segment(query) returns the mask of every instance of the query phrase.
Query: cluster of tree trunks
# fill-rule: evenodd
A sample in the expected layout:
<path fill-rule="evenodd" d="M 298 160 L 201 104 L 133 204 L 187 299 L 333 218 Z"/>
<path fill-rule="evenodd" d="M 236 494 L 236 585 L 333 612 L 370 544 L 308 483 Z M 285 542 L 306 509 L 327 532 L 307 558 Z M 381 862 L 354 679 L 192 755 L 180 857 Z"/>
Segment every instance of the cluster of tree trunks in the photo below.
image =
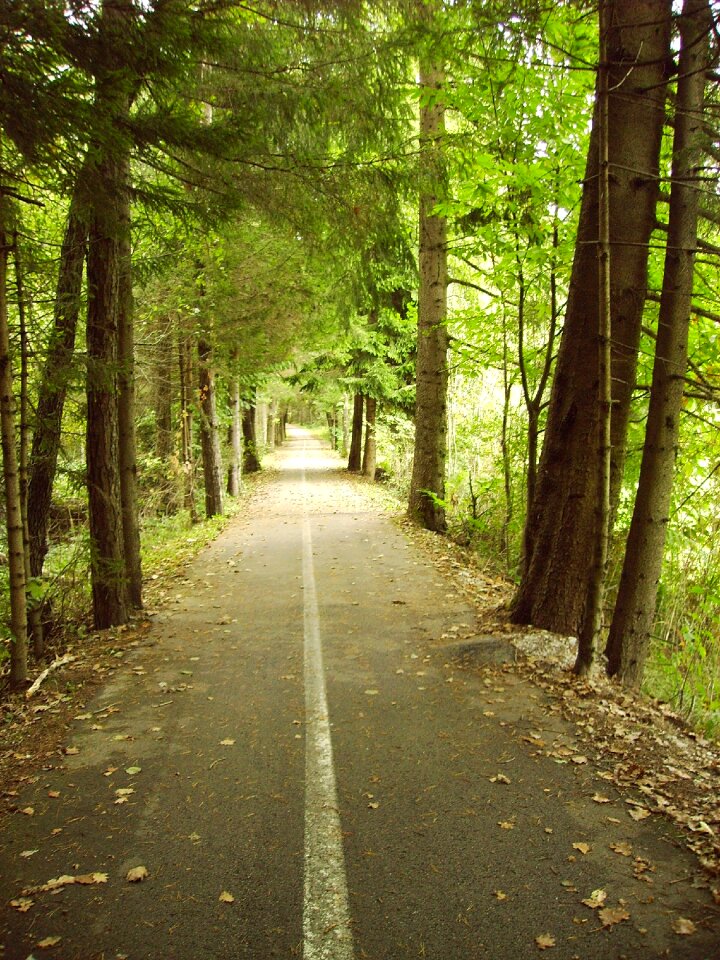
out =
<path fill-rule="evenodd" d="M 377 449 L 375 432 L 377 412 L 377 399 L 359 393 L 354 395 L 353 404 L 353 411 L 347 471 L 361 473 L 372 480 L 376 478 L 377 464 Z"/>

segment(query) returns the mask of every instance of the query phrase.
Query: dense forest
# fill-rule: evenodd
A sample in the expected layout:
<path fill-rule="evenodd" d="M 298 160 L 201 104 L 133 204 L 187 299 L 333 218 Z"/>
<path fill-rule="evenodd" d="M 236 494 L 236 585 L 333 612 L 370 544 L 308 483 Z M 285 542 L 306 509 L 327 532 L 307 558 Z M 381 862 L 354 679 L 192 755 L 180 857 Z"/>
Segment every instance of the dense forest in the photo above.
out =
<path fill-rule="evenodd" d="M 87 629 L 123 625 L 143 603 L 143 562 L 209 519 L 237 509 L 244 476 L 261 469 L 262 455 L 282 441 L 289 418 L 323 424 L 351 470 L 394 486 L 417 524 L 455 538 L 517 583 L 510 619 L 578 638 L 577 674 L 599 664 L 626 686 L 645 685 L 711 730 L 720 722 L 719 364 L 720 128 L 718 8 L 711 0 L 521 0 L 403 0 L 366 3 L 359 0 L 13 0 L 0 9 L 0 359 L 4 506 L 0 579 L 0 661 L 10 686 L 22 689 L 37 664 Z"/>

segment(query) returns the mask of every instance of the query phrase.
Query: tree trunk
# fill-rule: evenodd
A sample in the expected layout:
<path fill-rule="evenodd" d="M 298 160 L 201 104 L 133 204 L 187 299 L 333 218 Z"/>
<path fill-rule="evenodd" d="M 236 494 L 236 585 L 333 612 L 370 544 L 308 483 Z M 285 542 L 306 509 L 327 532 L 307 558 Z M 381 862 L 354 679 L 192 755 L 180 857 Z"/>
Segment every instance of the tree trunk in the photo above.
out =
<path fill-rule="evenodd" d="M 7 286 L 9 239 L 7 227 L 8 204 L 0 186 L 0 429 L 2 445 L 10 594 L 10 686 L 16 689 L 27 681 L 27 615 L 23 525 L 22 521 L 21 498 L 16 441 L 15 412 L 8 321 Z"/>
<path fill-rule="evenodd" d="M 364 398 L 362 394 L 357 393 L 354 397 L 351 439 L 347 471 L 358 472 L 361 470 L 363 414 Z"/>
<path fill-rule="evenodd" d="M 376 418 L 377 402 L 375 398 L 367 396 L 365 402 L 365 435 L 362 466 L 362 471 L 364 475 L 372 480 L 375 480 L 376 466 Z"/>
<path fill-rule="evenodd" d="M 599 30 L 600 46 L 597 99 L 597 118 L 599 161 L 598 217 L 598 393 L 596 464 L 597 485 L 595 495 L 596 520 L 585 604 L 578 637 L 578 648 L 574 671 L 579 675 L 586 675 L 591 669 L 602 628 L 604 589 L 609 545 L 611 462 L 611 276 L 609 177 L 609 131 L 608 118 L 609 96 L 608 29 L 609 0 L 600 0 L 599 15 Z"/>
<path fill-rule="evenodd" d="M 264 450 L 267 446 L 267 405 L 265 401 L 261 401 L 256 404 L 255 421 L 255 431 L 258 448 Z"/>
<path fill-rule="evenodd" d="M 81 302 L 83 272 L 88 232 L 87 212 L 81 197 L 83 172 L 79 180 L 71 201 L 61 249 L 54 304 L 53 327 L 39 385 L 35 422 L 30 456 L 27 504 L 30 551 L 30 568 L 33 578 L 42 576 L 44 560 L 48 549 L 47 533 L 53 487 L 61 438 L 61 426 L 68 385 L 72 375 L 76 332 Z"/>
<path fill-rule="evenodd" d="M 228 482 L 227 491 L 229 495 L 236 497 L 240 495 L 241 481 L 242 442 L 241 417 L 240 387 L 237 377 L 231 377 L 230 392 L 231 421 L 230 426 L 230 462 L 228 472 Z"/>
<path fill-rule="evenodd" d="M 154 381 L 155 433 L 155 454 L 163 463 L 167 463 L 174 454 L 173 418 L 173 360 L 173 327 L 169 317 L 162 317 L 156 331 L 157 343 L 153 377 Z"/>
<path fill-rule="evenodd" d="M 207 518 L 223 514 L 222 472 L 214 379 L 212 368 L 212 353 L 210 345 L 207 341 L 201 339 L 198 343 L 198 353 L 200 425 L 205 497 L 205 512 Z"/>
<path fill-rule="evenodd" d="M 255 405 L 248 402 L 243 408 L 242 417 L 243 447 L 243 472 L 248 473 L 257 472 L 261 470 L 261 466 L 258 454 L 257 443 L 255 431 Z"/>
<path fill-rule="evenodd" d="M 38 661 L 44 654 L 44 643 L 41 601 L 32 595 L 32 574 L 30 566 L 30 544 L 27 506 L 28 492 L 28 460 L 30 425 L 29 420 L 28 381 L 29 356 L 26 306 L 21 255 L 17 229 L 13 235 L 13 247 L 17 303 L 20 331 L 20 349 L 21 363 L 20 386 L 20 447 L 18 467 L 23 535 L 23 557 L 25 572 L 27 619 L 28 634 L 32 641 L 33 654 Z"/>
<path fill-rule="evenodd" d="M 596 117 L 592 131 L 566 317 L 560 346 L 535 494 L 527 522 L 530 553 L 513 606 L 512 619 L 575 635 L 582 622 L 588 590 L 588 555 L 594 547 L 596 526 L 596 470 L 587 450 L 595 449 L 598 414 L 598 294 L 597 271 L 598 211 L 598 126 Z M 612 385 L 613 389 L 611 511 L 616 503 L 622 477 L 627 428 L 647 279 L 648 244 L 655 221 L 660 141 L 663 127 L 671 16 L 671 0 L 610 0 L 608 13 L 611 26 L 608 37 L 609 89 L 610 236 L 613 260 L 612 290 Z"/>
<path fill-rule="evenodd" d="M 268 436 L 267 441 L 269 450 L 272 450 L 277 444 L 277 412 L 278 408 L 277 401 L 274 400 L 270 402 L 268 416 Z"/>
<path fill-rule="evenodd" d="M 192 524 L 199 522 L 195 497 L 195 469 L 193 447 L 193 405 L 191 401 L 193 378 L 193 350 L 191 337 L 183 336 L 179 342 L 180 407 L 181 427 L 181 456 L 184 486 L 183 493 L 184 507 L 188 510 Z"/>
<path fill-rule="evenodd" d="M 447 226 L 445 217 L 433 214 L 433 209 L 446 191 L 443 137 L 445 128 L 442 95 L 445 78 L 442 67 L 421 58 L 419 87 L 425 92 L 440 93 L 428 103 L 420 103 L 420 161 L 424 182 L 421 187 L 419 226 L 419 274 L 417 358 L 416 366 L 415 442 L 408 511 L 412 518 L 426 528 L 441 532 L 446 529 L 444 504 L 447 421 L 447 357 L 449 341 L 446 324 L 448 276 L 447 267 Z"/>
<path fill-rule="evenodd" d="M 120 226 L 119 249 L 120 257 L 118 327 L 118 402 L 119 460 L 127 602 L 131 608 L 140 609 L 142 605 L 142 580 L 140 530 L 137 488 L 137 452 L 135 422 L 134 323 L 134 309 L 132 283 L 131 218 L 128 189 L 130 172 L 129 156 L 122 165 L 122 191 L 119 201 Z"/>
<path fill-rule="evenodd" d="M 668 234 L 650 402 L 638 489 L 628 538 L 620 584 L 606 651 L 608 674 L 618 676 L 625 685 L 638 686 L 642 680 L 655 611 L 670 506 L 687 360 L 687 346 L 697 234 L 699 192 L 697 186 L 702 144 L 703 99 L 708 65 L 708 43 L 713 20 L 708 0 L 685 0 L 679 23 L 681 42 L 675 114 L 672 173 Z"/>

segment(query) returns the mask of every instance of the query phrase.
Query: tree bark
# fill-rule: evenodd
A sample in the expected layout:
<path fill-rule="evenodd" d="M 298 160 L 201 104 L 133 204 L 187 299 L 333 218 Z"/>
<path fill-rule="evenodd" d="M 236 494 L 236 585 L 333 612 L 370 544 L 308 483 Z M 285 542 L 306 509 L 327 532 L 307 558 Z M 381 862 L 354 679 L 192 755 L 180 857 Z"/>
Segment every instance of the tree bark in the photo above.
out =
<path fill-rule="evenodd" d="M 348 459 L 348 471 L 355 472 L 359 472 L 361 468 L 363 416 L 364 398 L 363 394 L 357 393 L 354 397 L 352 425 L 350 447 Z"/>
<path fill-rule="evenodd" d="M 530 552 L 513 606 L 512 619 L 575 635 L 582 622 L 588 590 L 588 554 L 594 548 L 596 525 L 596 471 L 586 451 L 596 448 L 598 409 L 598 294 L 597 271 L 598 207 L 598 127 L 596 115 L 592 131 L 566 317 L 560 345 L 534 499 L 527 520 Z M 612 299 L 612 413 L 611 514 L 616 504 L 622 477 L 631 396 L 634 385 L 638 346 L 647 279 L 648 244 L 655 221 L 659 156 L 664 114 L 666 70 L 670 57 L 671 0 L 609 0 L 609 88 L 610 236 L 613 260 Z"/>
<path fill-rule="evenodd" d="M 446 324 L 448 275 L 447 268 L 447 226 L 445 217 L 433 213 L 433 209 L 446 192 L 446 177 L 443 140 L 445 129 L 442 94 L 445 78 L 443 67 L 423 56 L 420 63 L 420 87 L 426 93 L 436 94 L 431 101 L 420 103 L 420 163 L 424 181 L 421 187 L 419 222 L 419 274 L 415 425 L 415 442 L 408 510 L 410 516 L 427 529 L 442 532 L 446 529 L 444 504 L 447 433 L 447 357 L 449 342 Z"/>
<path fill-rule="evenodd" d="M 241 484 L 242 441 L 240 389 L 238 378 L 233 375 L 230 386 L 230 404 L 231 412 L 230 435 L 230 461 L 228 471 L 228 483 L 227 490 L 228 494 L 235 497 L 239 496 Z"/>
<path fill-rule="evenodd" d="M 27 680 L 27 614 L 23 524 L 22 520 L 21 497 L 16 440 L 15 407 L 8 321 L 7 286 L 9 243 L 8 220 L 8 204 L 0 184 L 0 431 L 2 445 L 10 594 L 10 686 L 15 688 L 22 686 Z"/>
<path fill-rule="evenodd" d="M 214 379 L 212 367 L 212 351 L 209 343 L 202 339 L 198 341 L 198 353 L 200 428 L 205 497 L 205 512 L 207 518 L 223 514 L 222 472 Z"/>
<path fill-rule="evenodd" d="M 272 450 L 277 444 L 277 415 L 278 408 L 277 401 L 274 400 L 270 402 L 268 414 L 268 436 L 267 441 L 269 450 Z"/>
<path fill-rule="evenodd" d="M 578 648 L 574 671 L 579 675 L 586 675 L 591 669 L 602 628 L 604 589 L 609 545 L 611 462 L 611 286 L 609 138 L 609 67 L 608 58 L 609 0 L 600 0 L 599 15 L 600 52 L 598 74 L 597 109 L 598 147 L 599 152 L 598 173 L 598 371 L 596 470 L 597 486 L 595 492 L 596 520 L 584 612 L 578 635 Z"/>
<path fill-rule="evenodd" d="M 44 655 L 44 633 L 41 613 L 42 609 L 42 602 L 32 595 L 32 574 L 30 564 L 30 541 L 28 519 L 28 471 L 30 430 L 28 389 L 29 369 L 29 354 L 26 307 L 22 262 L 17 229 L 13 233 L 13 247 L 18 316 L 20 329 L 20 350 L 21 362 L 20 385 L 20 419 L 19 428 L 20 436 L 19 463 L 18 467 L 23 535 L 23 558 L 25 570 L 27 616 L 27 628 L 34 656 L 38 660 Z"/>
<path fill-rule="evenodd" d="M 119 252 L 118 325 L 118 427 L 120 484 L 122 511 L 126 588 L 129 607 L 137 609 L 142 608 L 142 578 L 140 532 L 137 487 L 137 451 L 135 421 L 135 377 L 134 310 L 132 282 L 131 220 L 129 189 L 130 164 L 127 156 L 122 165 L 122 190 L 118 205 L 120 222 Z"/>
<path fill-rule="evenodd" d="M 261 470 L 261 465 L 258 454 L 256 434 L 255 431 L 255 408 L 254 403 L 247 402 L 243 408 L 242 417 L 243 447 L 243 472 L 248 473 L 257 472 Z"/>
<path fill-rule="evenodd" d="M 376 418 L 377 402 L 375 398 L 367 396 L 365 402 L 365 436 L 363 453 L 362 470 L 363 474 L 372 480 L 375 480 L 377 454 L 376 447 Z"/>
<path fill-rule="evenodd" d="M 667 531 L 687 361 L 687 345 L 693 285 L 693 273 L 697 239 L 699 192 L 696 184 L 701 161 L 704 88 L 709 64 L 709 38 L 714 19 L 707 0 L 685 0 L 679 23 L 681 42 L 673 146 L 672 178 L 668 234 L 650 402 L 638 489 L 627 544 L 620 584 L 606 650 L 608 674 L 617 676 L 626 685 L 638 687 L 642 680 L 652 628 Z"/>
<path fill-rule="evenodd" d="M 173 419 L 173 329 L 170 317 L 162 317 L 155 333 L 157 337 L 156 355 L 154 359 L 154 378 L 155 435 L 155 454 L 164 463 L 168 462 L 174 453 Z"/>
<path fill-rule="evenodd" d="M 81 305 L 82 283 L 88 232 L 88 214 L 81 195 L 84 174 L 81 174 L 71 200 L 61 249 L 54 304 L 53 327 L 39 385 L 36 413 L 30 456 L 27 504 L 30 551 L 30 568 L 33 578 L 42 576 L 44 560 L 48 549 L 47 534 L 53 488 L 61 439 L 61 426 L 68 385 L 72 376 L 77 324 Z"/>
<path fill-rule="evenodd" d="M 183 493 L 184 508 L 189 512 L 191 523 L 199 522 L 195 497 L 195 468 L 193 448 L 193 405 L 191 401 L 193 378 L 193 353 L 192 338 L 182 335 L 179 341 L 180 412 L 181 424 L 181 458 L 184 484 Z"/>

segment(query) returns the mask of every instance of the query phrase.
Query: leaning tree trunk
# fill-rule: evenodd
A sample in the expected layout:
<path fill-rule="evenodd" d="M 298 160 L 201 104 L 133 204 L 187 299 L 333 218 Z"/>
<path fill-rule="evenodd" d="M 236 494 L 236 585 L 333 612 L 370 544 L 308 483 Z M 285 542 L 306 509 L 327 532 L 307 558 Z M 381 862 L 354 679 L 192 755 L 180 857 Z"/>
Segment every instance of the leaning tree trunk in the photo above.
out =
<path fill-rule="evenodd" d="M 243 408 L 242 417 L 243 449 L 243 459 L 242 464 L 244 473 L 253 473 L 261 470 L 261 464 L 259 459 L 255 427 L 255 405 L 248 402 Z"/>
<path fill-rule="evenodd" d="M 708 63 L 708 43 L 713 20 L 708 0 L 685 0 L 679 23 L 681 41 L 674 127 L 672 176 L 667 245 L 648 419 L 638 488 L 627 544 L 620 584 L 606 651 L 608 674 L 618 676 L 625 685 L 638 686 L 642 679 L 654 617 L 668 523 L 687 361 L 687 346 L 697 234 L 699 192 L 697 186 L 703 138 L 703 102 Z"/>
<path fill-rule="evenodd" d="M 119 249 L 120 257 L 118 328 L 118 396 L 119 460 L 127 601 L 131 608 L 140 609 L 142 605 L 142 579 L 140 533 L 137 486 L 137 452 L 135 422 L 134 310 L 132 284 L 131 218 L 128 192 L 129 184 L 129 157 L 125 157 L 122 171 L 123 191 L 119 200 L 121 228 Z"/>
<path fill-rule="evenodd" d="M 83 273 L 88 232 L 87 211 L 81 198 L 81 192 L 87 173 L 86 169 L 80 176 L 70 204 L 60 255 L 54 302 L 53 327 L 39 385 L 34 429 L 30 455 L 27 503 L 31 574 L 34 578 L 42 576 L 44 560 L 48 549 L 48 526 L 53 488 L 61 439 L 61 425 L 68 386 L 73 370 L 76 332 L 81 303 Z"/>
<path fill-rule="evenodd" d="M 347 470 L 353 472 L 357 472 L 361 470 L 363 415 L 364 397 L 360 392 L 354 395 L 351 436 Z"/>
<path fill-rule="evenodd" d="M 376 444 L 376 418 L 377 402 L 375 398 L 367 396 L 365 403 L 366 407 L 365 412 L 365 437 L 363 453 L 362 471 L 364 475 L 373 480 L 375 479 L 377 455 Z"/>
<path fill-rule="evenodd" d="M 447 267 L 447 218 L 432 211 L 446 191 L 446 177 L 443 140 L 445 126 L 442 93 L 445 80 L 444 69 L 422 57 L 420 65 L 420 85 L 423 91 L 435 94 L 430 101 L 420 105 L 420 165 L 424 182 L 421 187 L 419 225 L 419 274 L 415 425 L 415 444 L 408 510 L 410 516 L 427 529 L 441 532 L 446 529 L 444 504 L 447 433 L 447 395 L 448 377 L 447 360 L 449 341 L 446 323 L 448 274 Z"/>
<path fill-rule="evenodd" d="M 200 416 L 200 427 L 205 495 L 205 510 L 207 518 L 223 514 L 222 471 L 214 378 L 212 367 L 212 353 L 210 345 L 207 341 L 201 339 L 198 344 Z"/>
<path fill-rule="evenodd" d="M 596 470 L 587 450 L 595 449 L 598 414 L 598 293 L 597 268 L 598 208 L 598 126 L 596 117 L 591 137 L 566 316 L 560 345 L 534 499 L 527 520 L 529 527 L 527 542 L 531 548 L 513 605 L 512 619 L 575 635 L 582 622 L 588 589 L 588 555 L 595 541 L 597 521 L 595 510 Z M 648 244 L 655 222 L 660 144 L 663 126 L 672 6 L 670 0 L 610 0 L 608 10 L 609 103 L 610 229 L 613 269 L 611 289 L 612 311 L 612 415 L 611 514 L 616 503 L 622 477 L 631 396 L 633 389 L 647 277 Z"/>
<path fill-rule="evenodd" d="M 7 276 L 9 241 L 7 226 L 8 205 L 0 184 L 0 430 L 2 446 L 10 591 L 10 683 L 12 687 L 22 686 L 27 679 L 27 617 L 24 539 L 16 441 L 15 408 L 8 322 L 7 287 Z"/>

